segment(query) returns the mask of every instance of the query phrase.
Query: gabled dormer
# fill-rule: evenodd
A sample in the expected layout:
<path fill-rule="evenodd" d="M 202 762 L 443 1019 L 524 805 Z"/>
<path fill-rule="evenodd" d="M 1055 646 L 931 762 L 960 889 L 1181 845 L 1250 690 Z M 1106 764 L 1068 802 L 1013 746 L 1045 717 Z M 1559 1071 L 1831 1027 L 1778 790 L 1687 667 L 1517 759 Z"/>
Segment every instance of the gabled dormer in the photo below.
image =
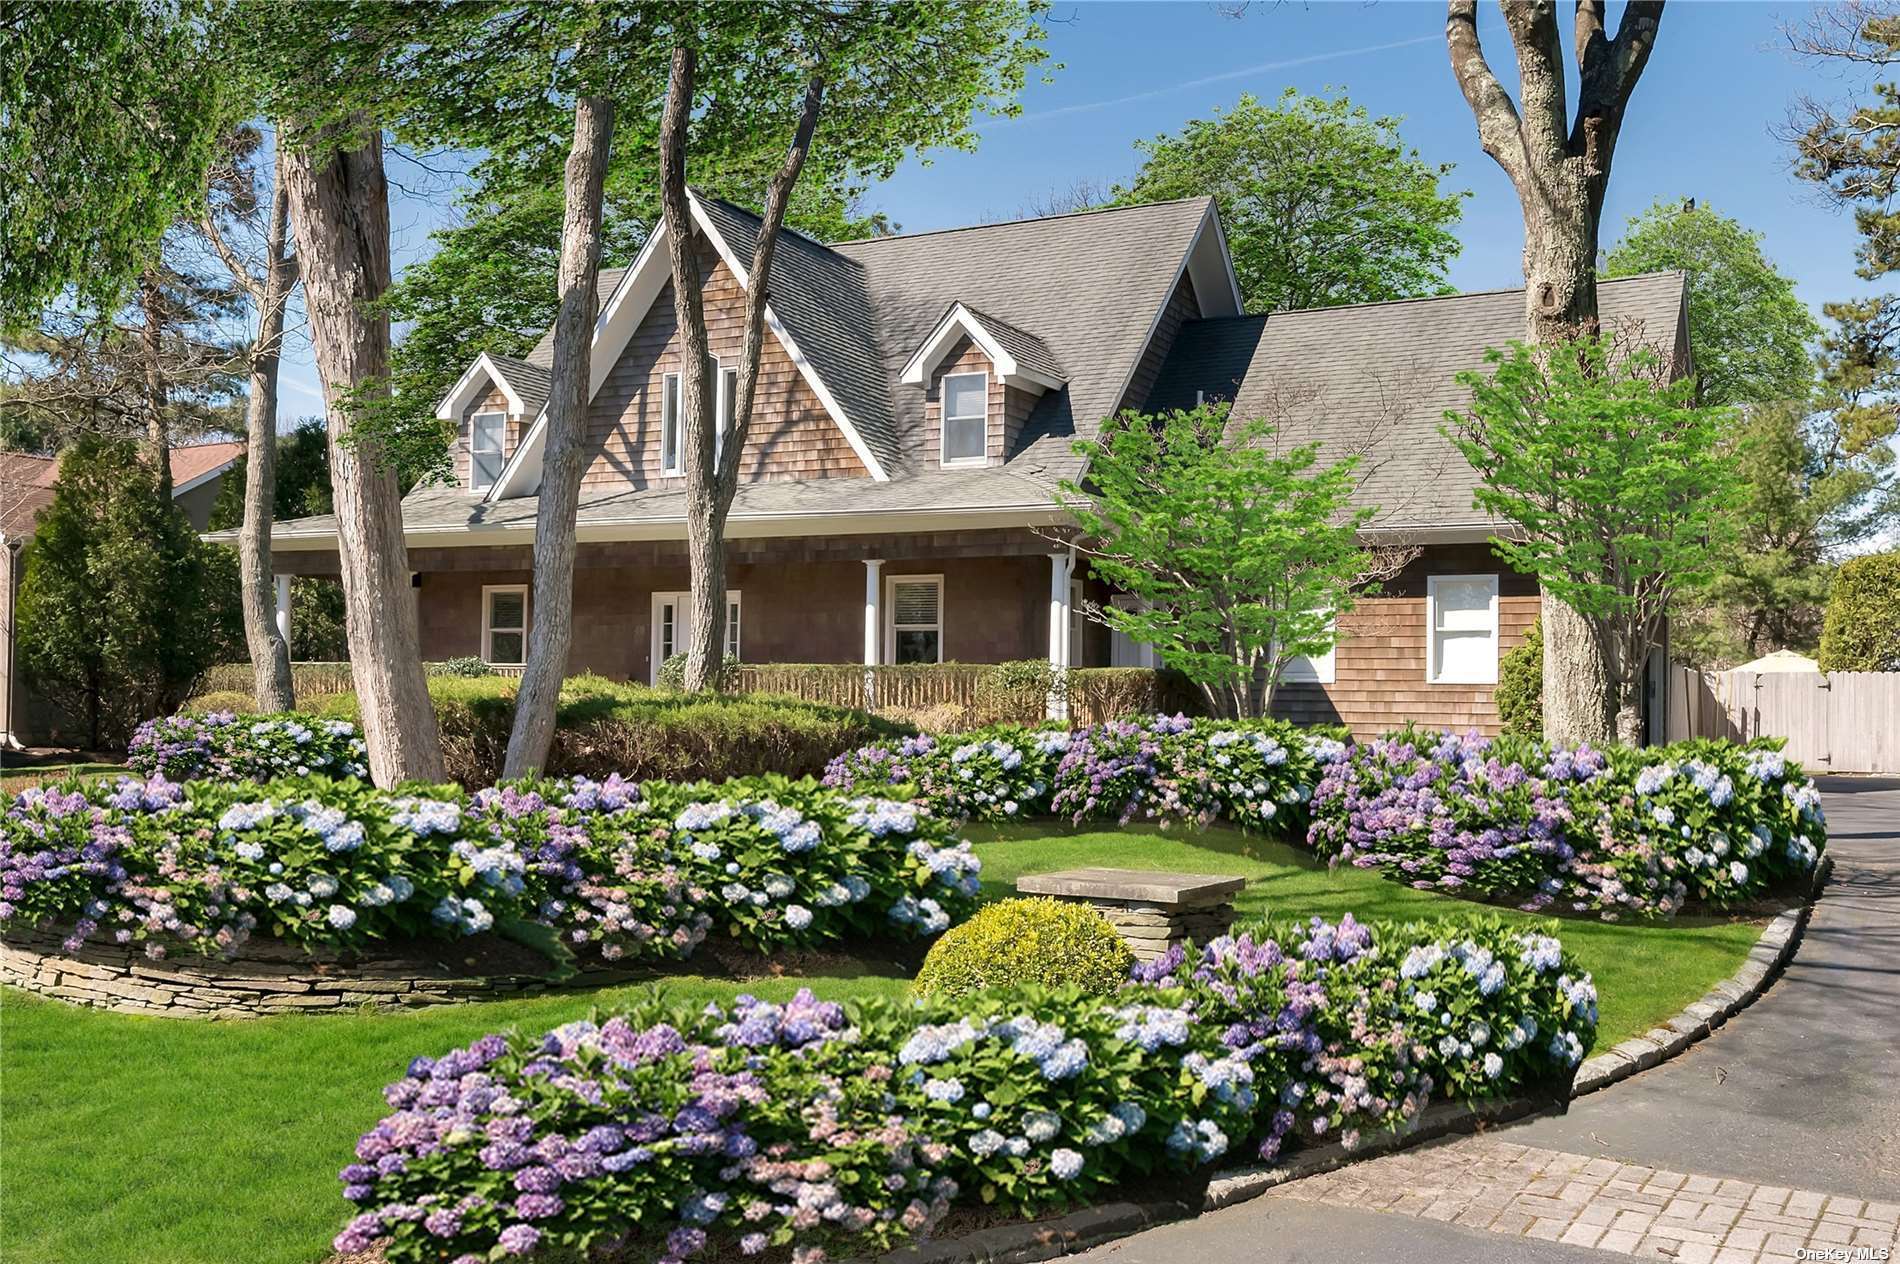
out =
<path fill-rule="evenodd" d="M 945 467 L 1001 464 L 1011 453 L 1025 420 L 1041 394 L 1062 390 L 1068 379 L 1043 339 L 958 301 L 951 305 L 899 373 L 901 386 L 925 391 L 926 457 Z"/>
<path fill-rule="evenodd" d="M 525 431 L 545 407 L 551 385 L 548 370 L 525 361 L 493 353 L 484 353 L 473 363 L 438 405 L 437 418 L 456 424 L 455 471 L 458 482 L 473 492 L 486 492 L 495 485 Z"/>

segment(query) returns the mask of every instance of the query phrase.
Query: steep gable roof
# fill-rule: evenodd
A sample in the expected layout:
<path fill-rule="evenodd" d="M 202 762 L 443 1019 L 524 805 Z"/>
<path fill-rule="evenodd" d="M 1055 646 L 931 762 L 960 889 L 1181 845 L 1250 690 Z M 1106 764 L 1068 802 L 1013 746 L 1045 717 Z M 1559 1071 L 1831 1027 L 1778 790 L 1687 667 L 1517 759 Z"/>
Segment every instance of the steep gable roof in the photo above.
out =
<path fill-rule="evenodd" d="M 1470 392 L 1455 381 L 1458 372 L 1483 368 L 1485 350 L 1525 338 L 1524 292 L 1515 289 L 1277 313 L 1266 318 L 1232 410 L 1236 418 L 1270 420 L 1277 428 L 1276 442 L 1289 447 L 1318 441 L 1324 460 L 1359 453 L 1366 473 L 1357 501 L 1380 509 L 1373 527 L 1482 525 L 1487 517 L 1471 504 L 1477 474 L 1441 431 L 1446 411 L 1466 407 Z M 1599 305 L 1604 326 L 1625 329 L 1686 367 L 1685 276 L 1673 271 L 1599 282 Z"/>
<path fill-rule="evenodd" d="M 1233 402 L 1250 367 L 1269 318 L 1263 315 L 1184 321 L 1142 410 L 1150 414 L 1189 409 L 1204 401 Z"/>
<path fill-rule="evenodd" d="M 1196 198 L 913 235 L 871 238 L 830 247 L 863 265 L 887 380 L 896 382 L 905 364 L 954 302 L 993 314 L 1042 343 L 1068 380 L 1065 390 L 1046 392 L 1036 403 L 1008 465 L 1015 471 L 1048 480 L 1075 476 L 1081 463 L 1069 448 L 1076 437 L 1092 437 L 1102 419 L 1117 409 L 1166 304 L 1204 232 L 1219 233 L 1212 199 Z M 914 386 L 893 391 L 894 421 L 900 444 L 914 468 L 924 461 L 924 392 Z M 1240 310 L 1222 252 L 1219 275 L 1195 277 L 1206 308 L 1225 315 Z"/>

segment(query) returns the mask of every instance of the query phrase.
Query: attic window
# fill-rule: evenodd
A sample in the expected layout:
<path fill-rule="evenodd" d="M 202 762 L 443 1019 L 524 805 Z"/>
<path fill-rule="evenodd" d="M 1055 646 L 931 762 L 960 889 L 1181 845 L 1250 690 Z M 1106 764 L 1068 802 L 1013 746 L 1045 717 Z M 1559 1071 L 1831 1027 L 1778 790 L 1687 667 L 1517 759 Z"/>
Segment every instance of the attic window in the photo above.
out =
<path fill-rule="evenodd" d="M 983 463 L 987 455 L 988 373 L 947 374 L 941 381 L 942 447 L 941 459 L 944 465 Z"/>
<path fill-rule="evenodd" d="M 471 456 L 470 483 L 471 490 L 483 490 L 493 486 L 504 465 L 503 454 L 506 414 L 498 412 L 475 413 L 470 422 L 470 452 Z"/>

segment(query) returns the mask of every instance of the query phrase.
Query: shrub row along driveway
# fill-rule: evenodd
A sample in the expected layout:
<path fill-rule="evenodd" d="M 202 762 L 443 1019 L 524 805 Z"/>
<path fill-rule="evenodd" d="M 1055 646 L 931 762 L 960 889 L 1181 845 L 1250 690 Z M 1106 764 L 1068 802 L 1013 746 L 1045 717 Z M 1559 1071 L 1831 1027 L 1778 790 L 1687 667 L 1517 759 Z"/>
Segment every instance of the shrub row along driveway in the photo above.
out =
<path fill-rule="evenodd" d="M 1191 1258 L 1206 1264 L 1317 1260 L 1548 1261 L 1607 1259 L 1605 1252 L 1720 1264 L 1792 1259 L 1797 1245 L 1896 1244 L 1893 1223 L 1900 1214 L 1900 780 L 1830 778 L 1822 781 L 1836 870 L 1786 973 L 1756 1004 L 1680 1058 L 1575 1103 L 1569 1111 L 1284 1187 L 1270 1197 L 1098 1249 L 1088 1259 L 1136 1264 Z M 1568 1190 L 1572 1211 L 1533 1202 Z"/>

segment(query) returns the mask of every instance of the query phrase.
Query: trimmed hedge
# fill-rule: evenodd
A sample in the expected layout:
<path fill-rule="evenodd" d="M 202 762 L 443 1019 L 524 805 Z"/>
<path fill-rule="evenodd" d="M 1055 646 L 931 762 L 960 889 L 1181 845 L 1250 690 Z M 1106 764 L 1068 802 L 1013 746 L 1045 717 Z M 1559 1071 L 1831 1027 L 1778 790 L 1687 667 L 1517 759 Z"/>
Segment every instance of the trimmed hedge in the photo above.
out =
<path fill-rule="evenodd" d="M 467 796 L 450 786 L 379 790 L 361 781 L 306 778 L 257 784 L 131 780 L 28 789 L 12 799 L 0 820 L 0 927 L 72 924 L 70 949 L 101 932 L 159 959 L 175 948 L 230 955 L 256 930 L 316 948 L 353 949 L 389 936 L 455 938 L 514 920 L 543 922 L 574 948 L 590 947 L 606 960 L 684 958 L 710 933 L 759 951 L 818 945 L 849 936 L 936 934 L 973 907 L 979 863 L 948 822 L 915 805 L 839 794 L 812 783 L 771 776 L 719 784 L 628 783 L 616 778 L 508 784 Z"/>
<path fill-rule="evenodd" d="M 990 988 L 1027 985 L 1050 987 L 1069 985 L 1090 993 L 1114 992 L 1134 963 L 1133 953 L 1104 916 L 1087 905 L 1044 897 L 1004 900 L 981 908 L 970 919 L 948 931 L 933 944 L 911 986 L 913 995 L 955 997 Z"/>
<path fill-rule="evenodd" d="M 821 774 L 837 750 L 912 732 L 908 726 L 870 714 L 779 695 L 682 694 L 583 674 L 564 681 L 546 772 L 551 776 L 686 781 L 775 774 L 797 777 Z M 449 779 L 471 789 L 496 783 L 501 776 L 519 680 L 507 677 L 432 676 L 428 683 L 440 726 Z M 361 715 L 353 692 L 310 698 L 298 714 L 358 723 Z M 238 715 L 238 724 L 286 718 Z"/>
<path fill-rule="evenodd" d="M 1842 563 L 1834 577 L 1824 619 L 1818 659 L 1821 671 L 1900 672 L 1900 552 L 1857 557 Z"/>
<path fill-rule="evenodd" d="M 907 1005 L 825 1003 L 804 990 L 785 1006 L 742 998 L 691 1012 L 650 1006 L 533 1035 L 495 1034 L 438 1058 L 420 1057 L 384 1092 L 391 1112 L 362 1137 L 340 1180 L 357 1213 L 333 1244 L 341 1254 L 378 1249 L 393 1263 L 581 1255 L 608 1242 L 631 1260 L 772 1254 L 803 1262 L 871 1254 L 928 1233 L 956 1202 L 1027 1212 L 1097 1199 L 1130 1182 L 1203 1169 L 1247 1145 L 1269 1158 L 1298 1138 L 1339 1138 L 1351 1148 L 1369 1131 L 1408 1130 L 1433 1094 L 1478 1099 L 1565 1080 L 1594 1040 L 1595 988 L 1555 939 L 1477 916 L 1458 924 L 1261 926 L 1137 970 L 1113 996 L 1023 987 Z"/>

